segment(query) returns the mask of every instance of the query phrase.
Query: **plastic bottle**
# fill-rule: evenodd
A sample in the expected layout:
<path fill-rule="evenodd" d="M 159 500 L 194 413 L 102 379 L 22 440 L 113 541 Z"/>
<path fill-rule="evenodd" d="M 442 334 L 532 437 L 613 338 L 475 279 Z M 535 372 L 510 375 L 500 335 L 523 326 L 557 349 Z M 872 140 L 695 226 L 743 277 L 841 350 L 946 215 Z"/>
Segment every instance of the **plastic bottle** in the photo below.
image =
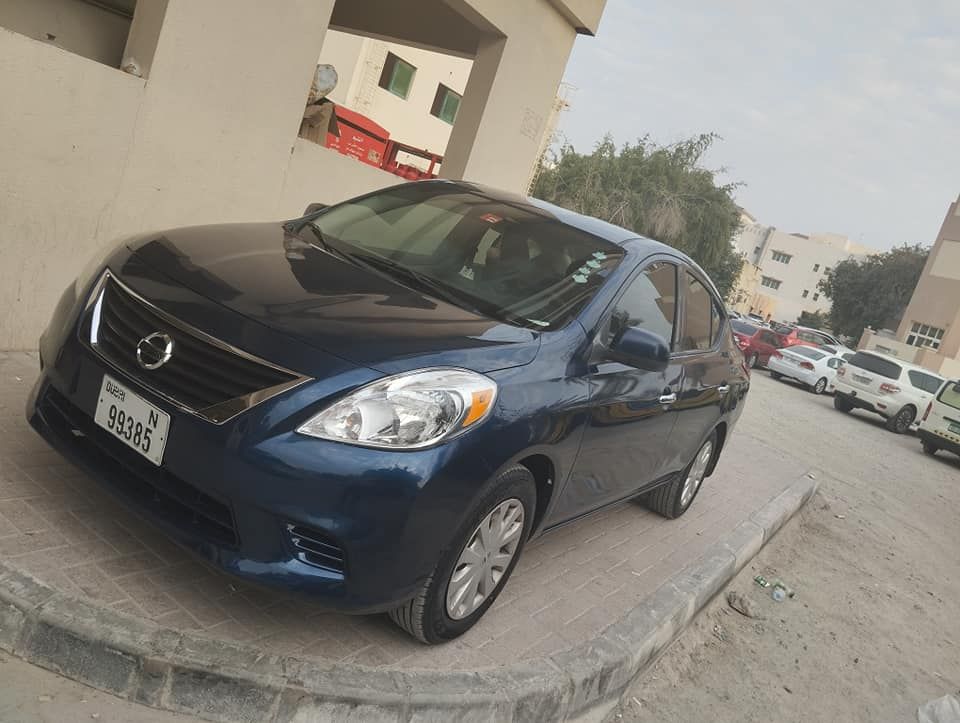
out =
<path fill-rule="evenodd" d="M 775 585 L 772 590 L 771 595 L 776 602 L 780 602 L 784 601 L 787 595 L 785 588 L 779 585 Z"/>

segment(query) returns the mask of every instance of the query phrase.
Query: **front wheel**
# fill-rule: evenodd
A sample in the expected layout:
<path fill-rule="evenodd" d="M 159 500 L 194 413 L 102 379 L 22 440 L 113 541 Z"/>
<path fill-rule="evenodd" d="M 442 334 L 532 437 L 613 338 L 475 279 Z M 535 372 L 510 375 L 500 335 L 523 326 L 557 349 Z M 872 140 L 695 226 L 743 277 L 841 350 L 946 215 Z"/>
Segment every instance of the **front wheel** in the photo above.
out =
<path fill-rule="evenodd" d="M 388 613 L 395 623 L 423 643 L 434 644 L 454 639 L 471 628 L 494 602 L 513 570 L 531 530 L 536 503 L 535 479 L 526 467 L 515 465 L 502 472 L 475 506 L 449 546 L 443 551 L 433 573 L 422 585 L 413 599 Z"/>
<path fill-rule="evenodd" d="M 782 375 L 779 373 L 771 371 L 770 374 L 772 379 L 774 380 L 778 380 L 782 379 Z"/>
<path fill-rule="evenodd" d="M 827 387 L 828 382 L 826 378 L 820 378 L 811 388 L 812 392 L 817 395 L 822 395 L 825 391 Z"/>
<path fill-rule="evenodd" d="M 923 439 L 922 444 L 923 452 L 928 455 L 933 456 L 938 452 L 938 447 L 930 442 Z"/>
<path fill-rule="evenodd" d="M 717 436 L 715 430 L 699 449 L 695 457 L 684 471 L 671 482 L 648 493 L 642 497 L 643 504 L 653 511 L 669 519 L 674 519 L 682 515 L 691 505 L 701 486 L 716 450 Z"/>
<path fill-rule="evenodd" d="M 888 419 L 886 425 L 888 430 L 897 434 L 903 434 L 907 432 L 912 424 L 916 416 L 916 410 L 910 406 L 906 406 L 899 411 L 896 415 Z"/>

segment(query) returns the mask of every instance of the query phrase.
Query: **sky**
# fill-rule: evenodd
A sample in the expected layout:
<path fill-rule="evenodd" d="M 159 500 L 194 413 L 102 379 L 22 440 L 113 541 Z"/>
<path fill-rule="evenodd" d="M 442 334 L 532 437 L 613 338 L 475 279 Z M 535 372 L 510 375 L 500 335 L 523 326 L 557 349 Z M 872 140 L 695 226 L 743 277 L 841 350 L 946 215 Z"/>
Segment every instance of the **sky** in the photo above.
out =
<path fill-rule="evenodd" d="M 735 199 L 762 223 L 791 232 L 833 231 L 882 250 L 904 243 L 933 243 L 950 203 L 960 195 L 960 0 L 839 0 L 823 1 L 609 0 L 596 37 L 578 36 L 563 80 L 573 86 L 570 109 L 561 114 L 558 130 L 580 152 L 589 152 L 606 131 L 620 144 L 647 135 L 664 144 L 707 131 L 721 135 L 704 164 L 723 173 L 719 180 L 742 182 Z"/>

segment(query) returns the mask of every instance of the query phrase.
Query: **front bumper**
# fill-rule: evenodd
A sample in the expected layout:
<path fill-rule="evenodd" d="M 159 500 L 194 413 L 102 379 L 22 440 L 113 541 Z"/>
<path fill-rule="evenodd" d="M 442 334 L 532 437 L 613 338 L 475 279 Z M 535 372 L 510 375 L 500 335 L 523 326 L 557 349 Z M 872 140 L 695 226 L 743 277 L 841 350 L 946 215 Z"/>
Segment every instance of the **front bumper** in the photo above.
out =
<path fill-rule="evenodd" d="M 461 524 L 473 498 L 491 475 L 475 435 L 466 435 L 436 448 L 402 453 L 355 447 L 303 436 L 293 431 L 334 387 L 345 388 L 343 378 L 316 380 L 271 399 L 219 426 L 173 406 L 137 380 L 112 367 L 55 319 L 40 342 L 45 367 L 28 400 L 26 414 L 32 426 L 54 447 L 180 543 L 226 571 L 253 582 L 305 593 L 332 610 L 365 613 L 387 610 L 409 599 L 427 576 Z M 172 416 L 162 466 L 158 468 L 93 422 L 99 389 L 106 372 Z M 303 549 L 303 538 L 332 554 L 321 559 Z"/>

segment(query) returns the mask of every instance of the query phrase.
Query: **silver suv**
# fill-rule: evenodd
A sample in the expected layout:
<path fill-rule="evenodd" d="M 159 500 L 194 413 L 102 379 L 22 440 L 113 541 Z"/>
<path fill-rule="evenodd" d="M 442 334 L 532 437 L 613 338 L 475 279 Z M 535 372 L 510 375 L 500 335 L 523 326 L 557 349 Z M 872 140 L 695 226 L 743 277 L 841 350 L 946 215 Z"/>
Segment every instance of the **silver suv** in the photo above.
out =
<path fill-rule="evenodd" d="M 907 432 L 926 408 L 944 382 L 943 378 L 921 367 L 874 352 L 858 351 L 836 372 L 834 405 L 839 411 L 848 412 L 858 408 L 874 412 L 884 417 L 890 431 L 900 434 Z"/>

